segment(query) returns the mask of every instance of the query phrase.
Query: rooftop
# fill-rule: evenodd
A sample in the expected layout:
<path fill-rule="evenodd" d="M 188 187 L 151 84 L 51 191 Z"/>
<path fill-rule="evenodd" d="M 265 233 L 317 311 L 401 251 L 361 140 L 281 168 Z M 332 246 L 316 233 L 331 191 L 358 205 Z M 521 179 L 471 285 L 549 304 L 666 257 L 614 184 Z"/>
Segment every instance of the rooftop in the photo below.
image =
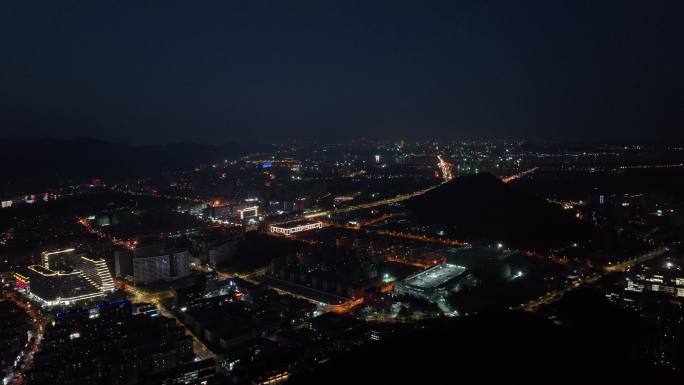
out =
<path fill-rule="evenodd" d="M 404 283 L 407 285 L 419 288 L 428 289 L 436 288 L 461 275 L 467 270 L 465 267 L 457 265 L 447 264 L 440 264 L 422 272 L 412 277 L 405 280 Z"/>

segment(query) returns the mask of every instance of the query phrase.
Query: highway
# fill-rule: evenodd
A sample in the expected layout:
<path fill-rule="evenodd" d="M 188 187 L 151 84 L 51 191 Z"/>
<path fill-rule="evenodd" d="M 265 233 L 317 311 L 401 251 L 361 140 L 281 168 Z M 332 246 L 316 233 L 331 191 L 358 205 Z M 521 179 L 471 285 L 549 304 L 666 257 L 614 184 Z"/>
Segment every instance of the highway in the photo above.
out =
<path fill-rule="evenodd" d="M 304 218 L 309 219 L 319 217 L 350 212 L 362 209 L 366 209 L 400 202 L 425 193 L 439 186 L 437 185 L 428 188 L 407 194 L 397 195 L 397 196 L 376 201 L 358 204 L 359 205 L 348 206 L 337 209 L 313 213 L 304 215 Z"/>
<path fill-rule="evenodd" d="M 421 195 L 436 188 L 452 179 L 451 164 L 443 160 L 441 156 L 437 155 L 438 162 L 437 165 L 442 175 L 442 182 L 437 185 L 429 187 L 425 189 L 410 193 L 398 195 L 394 197 L 386 198 L 381 200 L 354 205 L 332 210 L 313 213 L 305 215 L 303 216 L 309 219 L 318 217 L 343 213 L 385 205 L 396 203 Z"/>

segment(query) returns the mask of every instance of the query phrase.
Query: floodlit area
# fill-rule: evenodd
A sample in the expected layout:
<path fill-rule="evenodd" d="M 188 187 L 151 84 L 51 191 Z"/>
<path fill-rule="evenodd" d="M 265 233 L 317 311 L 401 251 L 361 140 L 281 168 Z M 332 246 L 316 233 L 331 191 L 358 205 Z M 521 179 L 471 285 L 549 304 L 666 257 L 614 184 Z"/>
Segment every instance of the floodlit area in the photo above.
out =
<path fill-rule="evenodd" d="M 462 275 L 467 269 L 462 266 L 450 264 L 442 264 L 431 268 L 412 277 L 404 281 L 404 284 L 410 286 L 423 289 L 433 289 L 441 286 L 453 279 Z"/>
<path fill-rule="evenodd" d="M 463 283 L 472 277 L 467 268 L 461 265 L 449 264 L 444 263 L 433 267 L 418 274 L 397 283 L 395 287 L 395 292 L 422 298 L 432 301 L 437 301 L 444 298 L 448 293 L 460 290 Z"/>

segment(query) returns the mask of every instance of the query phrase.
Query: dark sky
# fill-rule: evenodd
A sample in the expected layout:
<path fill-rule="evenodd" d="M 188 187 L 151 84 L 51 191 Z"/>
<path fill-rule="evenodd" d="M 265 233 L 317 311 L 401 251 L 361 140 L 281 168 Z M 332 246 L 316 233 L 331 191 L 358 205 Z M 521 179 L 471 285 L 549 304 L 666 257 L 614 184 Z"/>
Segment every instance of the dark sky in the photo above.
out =
<path fill-rule="evenodd" d="M 684 139 L 684 1 L 623 0 L 461 1 L 244 0 L 206 1 L 57 1 L 3 0 L 0 5 L 0 135 L 9 136 L 93 137 L 135 143 L 162 143 L 179 141 L 222 142 L 233 140 L 276 141 L 294 139 L 338 140 L 361 137 L 414 139 L 493 137 L 557 139 Z"/>

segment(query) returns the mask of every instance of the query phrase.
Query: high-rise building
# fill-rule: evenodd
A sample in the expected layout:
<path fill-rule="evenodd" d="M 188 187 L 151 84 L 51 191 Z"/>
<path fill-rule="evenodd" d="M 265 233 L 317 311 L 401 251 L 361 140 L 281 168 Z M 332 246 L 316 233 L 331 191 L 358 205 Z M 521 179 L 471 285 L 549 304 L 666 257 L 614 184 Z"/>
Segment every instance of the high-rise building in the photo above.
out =
<path fill-rule="evenodd" d="M 128 250 L 120 250 L 114 252 L 115 270 L 115 277 L 124 277 L 132 275 L 133 271 L 132 262 L 133 254 Z"/>
<path fill-rule="evenodd" d="M 159 255 L 140 258 L 133 258 L 132 264 L 133 268 L 133 280 L 135 284 L 145 284 L 162 281 L 166 281 L 170 280 L 171 272 L 170 260 L 169 255 Z"/>
<path fill-rule="evenodd" d="M 184 277 L 190 274 L 190 254 L 188 250 L 180 251 L 169 250 L 161 246 L 154 246 L 131 252 L 121 252 L 116 257 L 117 274 L 124 276 L 130 275 L 134 284 L 147 284 L 164 281 L 168 281 Z M 130 272 L 126 269 L 130 262 Z M 125 272 L 129 274 L 122 274 Z"/>

